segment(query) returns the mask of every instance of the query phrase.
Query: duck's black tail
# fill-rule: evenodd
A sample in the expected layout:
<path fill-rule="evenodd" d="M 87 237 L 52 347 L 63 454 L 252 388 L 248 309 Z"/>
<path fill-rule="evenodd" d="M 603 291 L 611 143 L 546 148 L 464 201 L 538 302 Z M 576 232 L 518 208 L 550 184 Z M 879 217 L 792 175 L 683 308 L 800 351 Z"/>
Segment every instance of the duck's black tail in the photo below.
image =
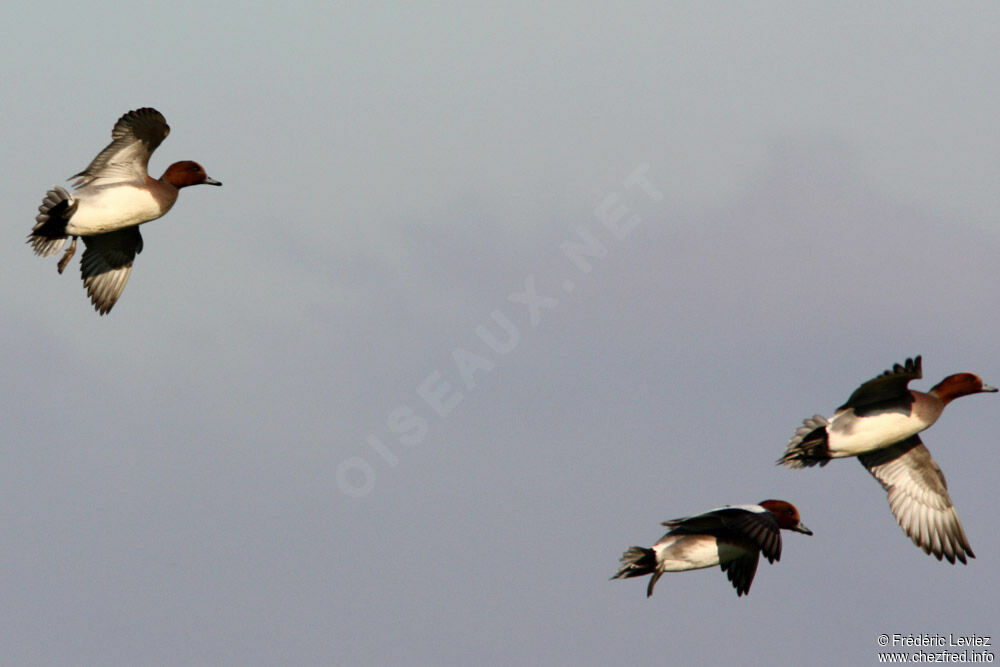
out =
<path fill-rule="evenodd" d="M 647 597 L 651 596 L 656 582 L 663 572 L 657 571 L 657 561 L 654 549 L 633 546 L 624 552 L 620 559 L 622 564 L 619 570 L 611 579 L 629 578 L 653 574 L 647 589 Z"/>
<path fill-rule="evenodd" d="M 36 218 L 36 223 L 29 236 L 27 242 L 31 244 L 36 255 L 43 256 L 49 256 L 61 251 L 68 237 L 66 233 L 67 222 L 78 206 L 78 201 L 71 196 L 65 189 L 59 186 L 54 186 L 46 195 L 39 207 L 39 212 Z"/>
<path fill-rule="evenodd" d="M 776 463 L 793 468 L 811 467 L 818 464 L 824 467 L 830 460 L 827 428 L 829 421 L 820 414 L 804 420 L 803 425 L 798 428 L 788 444 L 785 453 Z"/>

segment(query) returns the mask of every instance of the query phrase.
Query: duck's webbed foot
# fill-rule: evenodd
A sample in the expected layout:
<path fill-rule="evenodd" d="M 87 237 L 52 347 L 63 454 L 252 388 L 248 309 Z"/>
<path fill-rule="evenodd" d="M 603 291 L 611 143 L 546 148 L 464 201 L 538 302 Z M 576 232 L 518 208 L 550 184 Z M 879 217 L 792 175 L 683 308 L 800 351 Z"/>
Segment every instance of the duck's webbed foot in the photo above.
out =
<path fill-rule="evenodd" d="M 59 261 L 57 267 L 59 275 L 62 273 L 75 253 L 76 249 L 77 237 L 73 236 L 71 243 L 65 252 L 63 256 Z"/>

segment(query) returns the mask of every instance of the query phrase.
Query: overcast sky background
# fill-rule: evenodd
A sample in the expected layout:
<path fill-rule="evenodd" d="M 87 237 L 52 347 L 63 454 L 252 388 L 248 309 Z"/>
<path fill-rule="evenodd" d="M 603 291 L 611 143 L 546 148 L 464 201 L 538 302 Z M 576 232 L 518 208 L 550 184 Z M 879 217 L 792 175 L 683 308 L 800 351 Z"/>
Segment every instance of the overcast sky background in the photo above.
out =
<path fill-rule="evenodd" d="M 987 394 L 958 400 L 924 439 L 946 476 L 977 559 L 956 567 L 924 555 L 896 526 L 880 486 L 853 460 L 798 472 L 773 465 L 804 416 L 831 412 L 862 382 L 911 355 L 924 354 L 923 391 L 952 372 L 973 371 L 998 384 L 1000 7 L 992 3 L 758 3 L 707 7 L 694 3 L 521 3 L 472 8 L 462 3 L 337 6 L 175 2 L 100 9 L 73 2 L 8 8 L 2 31 L 4 168 L 0 371 L 6 379 L 0 476 L 0 645 L 7 661 L 24 664 L 452 664 L 875 663 L 879 633 L 1000 634 L 1000 537 L 996 515 L 998 399 Z M 46 189 L 82 169 L 107 142 L 116 118 L 143 105 L 163 111 L 173 131 L 150 161 L 155 176 L 175 160 L 194 159 L 225 186 L 185 189 L 171 214 L 142 228 L 145 246 L 122 298 L 108 317 L 96 316 L 79 281 L 79 259 L 62 275 L 23 244 Z M 768 498 L 789 499 L 816 535 L 785 533 L 782 561 L 760 566 L 749 596 L 739 599 L 719 569 L 665 575 L 648 601 L 643 580 L 609 581 L 626 546 L 655 542 L 665 519 Z M 574 264 L 562 246 L 587 238 L 605 253 Z M 547 305 L 534 313 L 516 297 L 532 286 Z M 612 230 L 600 215 L 623 215 Z"/>

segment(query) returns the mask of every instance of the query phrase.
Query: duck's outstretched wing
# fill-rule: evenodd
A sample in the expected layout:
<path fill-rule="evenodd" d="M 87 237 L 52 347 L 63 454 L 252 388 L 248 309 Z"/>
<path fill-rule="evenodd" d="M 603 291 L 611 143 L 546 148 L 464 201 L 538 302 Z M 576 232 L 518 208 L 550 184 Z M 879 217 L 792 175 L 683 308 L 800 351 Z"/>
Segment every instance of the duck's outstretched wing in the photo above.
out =
<path fill-rule="evenodd" d="M 86 169 L 70 178 L 74 180 L 73 187 L 78 189 L 96 182 L 103 185 L 124 181 L 143 181 L 148 175 L 147 167 L 150 156 L 169 133 L 169 128 L 163 115 L 153 108 L 141 108 L 124 114 L 116 123 L 112 131 L 112 141 L 93 160 Z"/>
<path fill-rule="evenodd" d="M 858 456 L 860 461 L 887 491 L 890 508 L 904 532 L 927 553 L 954 564 L 956 560 L 966 563 L 966 556 L 975 558 L 948 493 L 944 475 L 918 436 L 914 436 L 888 447 Z"/>

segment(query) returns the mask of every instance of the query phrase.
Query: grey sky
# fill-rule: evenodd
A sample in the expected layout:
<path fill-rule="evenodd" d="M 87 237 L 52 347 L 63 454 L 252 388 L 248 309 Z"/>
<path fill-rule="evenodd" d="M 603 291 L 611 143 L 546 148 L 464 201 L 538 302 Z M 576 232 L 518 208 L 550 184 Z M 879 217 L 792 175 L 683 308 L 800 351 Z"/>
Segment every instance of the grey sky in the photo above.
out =
<path fill-rule="evenodd" d="M 881 488 L 858 463 L 839 460 L 821 470 L 791 471 L 773 465 L 802 417 L 832 411 L 862 381 L 911 355 L 924 354 L 924 390 L 951 372 L 971 371 L 1000 384 L 997 344 L 1000 8 L 990 3 L 700 5 L 692 3 L 527 3 L 487 9 L 462 4 L 256 7 L 221 2 L 161 4 L 124 11 L 70 4 L 9 9 L 0 48 L 4 69 L 3 289 L 2 370 L 7 379 L 1 465 L 0 647 L 20 664 L 472 664 L 768 663 L 874 664 L 879 633 L 1000 634 L 1000 540 L 995 516 L 997 398 L 985 395 L 957 401 L 924 439 L 941 466 L 977 558 L 964 567 L 940 563 L 915 548 L 894 523 Z M 185 189 L 171 214 L 142 228 L 145 244 L 120 303 L 107 318 L 92 312 L 74 264 L 61 276 L 23 244 L 45 189 L 84 167 L 104 145 L 118 116 L 141 105 L 159 108 L 173 129 L 151 160 L 155 176 L 174 160 L 196 159 L 225 187 Z M 738 599 L 719 570 L 666 575 L 647 601 L 644 581 L 608 581 L 624 548 L 657 540 L 663 519 L 772 497 L 795 502 L 814 537 L 786 533 L 781 563 L 761 566 L 748 597 Z M 584 272 L 563 251 L 582 231 L 607 251 Z M 509 295 L 526 292 L 526 282 L 551 303 L 536 313 Z M 422 395 L 436 392 L 458 402 L 442 417 Z M 598 219 L 622 210 L 618 236 Z M 628 180 L 638 169 L 663 198 Z M 478 327 L 510 344 L 490 349 Z"/>

